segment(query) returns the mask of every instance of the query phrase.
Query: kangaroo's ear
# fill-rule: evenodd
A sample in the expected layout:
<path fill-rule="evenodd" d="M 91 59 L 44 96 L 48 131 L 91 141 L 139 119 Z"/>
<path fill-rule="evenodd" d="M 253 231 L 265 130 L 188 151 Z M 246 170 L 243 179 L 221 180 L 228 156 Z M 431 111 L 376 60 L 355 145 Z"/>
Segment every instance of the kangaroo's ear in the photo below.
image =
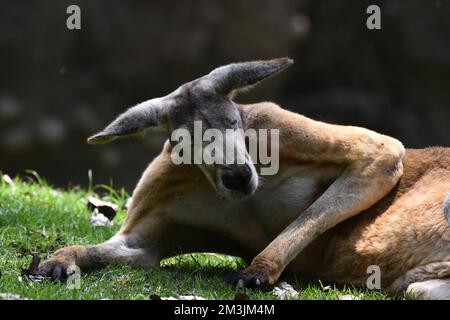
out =
<path fill-rule="evenodd" d="M 118 138 L 143 132 L 144 130 L 151 129 L 157 131 L 162 131 L 166 129 L 167 115 L 172 104 L 169 98 L 158 98 L 156 99 L 148 100 L 129 109 L 119 116 L 102 131 L 88 138 L 87 141 L 90 144 L 102 144 L 110 142 Z"/>
<path fill-rule="evenodd" d="M 293 60 L 289 58 L 285 57 L 271 60 L 255 61 L 231 64 L 220 67 L 214 70 L 209 74 L 199 79 L 199 83 L 200 87 L 209 91 L 213 91 L 220 94 L 228 96 L 232 96 L 235 92 L 248 89 L 259 82 L 279 72 L 293 64 Z"/>

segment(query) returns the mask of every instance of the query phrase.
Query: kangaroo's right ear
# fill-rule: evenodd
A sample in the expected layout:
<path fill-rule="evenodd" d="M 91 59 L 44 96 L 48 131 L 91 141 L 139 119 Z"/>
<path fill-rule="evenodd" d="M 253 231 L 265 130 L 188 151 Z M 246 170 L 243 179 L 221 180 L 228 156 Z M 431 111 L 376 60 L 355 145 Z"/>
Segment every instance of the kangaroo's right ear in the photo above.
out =
<path fill-rule="evenodd" d="M 199 86 L 204 90 L 205 90 L 221 94 L 232 98 L 236 92 L 248 89 L 265 79 L 283 70 L 293 64 L 293 60 L 289 58 L 285 57 L 276 59 L 235 63 L 227 65 L 217 68 L 207 75 L 199 79 Z"/>
<path fill-rule="evenodd" d="M 118 138 L 143 132 L 144 130 L 151 129 L 157 131 L 162 131 L 166 129 L 167 123 L 167 114 L 173 103 L 170 98 L 166 97 L 161 98 L 152 99 L 139 104 L 129 109 L 118 117 L 102 131 L 88 138 L 87 141 L 90 144 L 102 144 L 110 142 Z"/>

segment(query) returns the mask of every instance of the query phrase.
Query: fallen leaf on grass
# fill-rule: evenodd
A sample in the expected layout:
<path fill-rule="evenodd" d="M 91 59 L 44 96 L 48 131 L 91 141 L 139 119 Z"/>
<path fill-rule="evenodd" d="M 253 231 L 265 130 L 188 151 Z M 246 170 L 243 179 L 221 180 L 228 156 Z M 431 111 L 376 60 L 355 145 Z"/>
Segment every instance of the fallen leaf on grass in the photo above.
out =
<path fill-rule="evenodd" d="M 160 296 L 155 294 L 151 294 L 149 297 L 150 300 L 207 300 L 204 298 L 199 296 L 191 295 L 181 295 L 177 298 L 171 296 L 169 297 L 160 297 Z"/>
<path fill-rule="evenodd" d="M 271 293 L 281 299 L 293 299 L 298 298 L 299 292 L 294 289 L 291 285 L 285 282 L 280 282 L 277 286 L 276 285 Z"/>
<path fill-rule="evenodd" d="M 342 295 L 338 297 L 338 300 L 360 300 L 362 299 L 358 297 L 353 295 Z"/>
<path fill-rule="evenodd" d="M 178 300 L 206 300 L 206 299 L 200 296 L 190 295 L 182 295 L 178 297 Z"/>
<path fill-rule="evenodd" d="M 105 201 L 99 199 L 92 196 L 88 198 L 87 206 L 89 210 L 96 212 L 103 215 L 111 221 L 113 220 L 117 213 L 118 207 L 118 205 Z"/>
<path fill-rule="evenodd" d="M 104 215 L 100 213 L 97 212 L 97 208 L 93 216 L 90 217 L 89 220 L 92 226 L 96 227 L 101 226 L 108 226 L 108 227 L 112 225 L 111 221 Z"/>
<path fill-rule="evenodd" d="M 25 298 L 23 298 L 19 295 L 10 293 L 0 293 L 0 300 L 29 300 Z"/>
<path fill-rule="evenodd" d="M 15 185 L 14 182 L 10 176 L 6 174 L 4 174 L 2 178 L 5 183 L 13 189 L 15 189 Z"/>

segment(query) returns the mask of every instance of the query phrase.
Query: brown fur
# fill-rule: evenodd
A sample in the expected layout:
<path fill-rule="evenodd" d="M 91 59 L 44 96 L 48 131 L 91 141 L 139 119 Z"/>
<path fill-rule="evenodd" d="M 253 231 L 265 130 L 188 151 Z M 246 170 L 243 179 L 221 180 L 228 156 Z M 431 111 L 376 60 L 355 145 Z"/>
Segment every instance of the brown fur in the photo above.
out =
<path fill-rule="evenodd" d="M 369 265 L 380 265 L 383 287 L 387 287 L 409 270 L 422 265 L 450 259 L 450 231 L 443 214 L 442 202 L 449 190 L 450 172 L 450 148 L 429 148 L 421 150 L 407 150 L 403 160 L 404 172 L 398 184 L 385 197 L 370 208 L 327 231 L 297 255 L 288 268 L 293 272 L 341 283 L 364 284 L 368 276 L 366 271 Z M 237 255 L 250 259 L 272 241 L 274 235 L 291 222 L 284 217 L 273 219 L 274 230 L 269 230 L 254 221 L 255 216 L 248 212 L 248 216 L 240 216 L 237 222 L 230 216 L 228 222 L 215 218 L 198 221 L 194 219 L 199 208 L 207 205 L 208 197 L 227 206 L 225 200 L 216 199 L 213 190 L 197 167 L 187 165 L 175 166 L 170 161 L 170 145 L 166 144 L 162 154 L 148 167 L 134 193 L 133 200 L 127 218 L 118 235 L 126 238 L 123 242 L 126 248 L 144 249 L 138 254 L 124 260 L 115 242 L 85 248 L 81 246 L 71 247 L 60 250 L 42 266 L 42 271 L 54 272 L 56 264 L 66 266 L 75 263 L 81 267 L 87 267 L 101 260 L 106 262 L 120 261 L 139 266 L 155 266 L 162 259 L 179 253 L 212 251 Z M 333 155 L 338 150 L 348 150 L 342 153 L 342 162 L 353 156 L 351 146 L 327 147 L 317 146 L 315 142 L 307 145 L 314 149 L 306 150 L 300 148 L 306 155 L 299 160 L 292 156 L 294 143 L 282 143 L 280 164 L 284 167 L 299 165 L 324 174 L 323 185 L 312 197 L 316 199 L 329 186 L 328 178 L 342 171 L 340 163 L 329 165 L 334 159 L 326 159 L 318 163 L 310 155 L 316 153 Z M 186 217 L 172 216 L 172 209 L 195 194 L 207 201 L 193 206 Z M 248 125 L 253 117 L 258 117 L 260 126 L 264 127 L 265 114 L 242 111 Z M 302 139 L 318 139 L 315 135 L 323 134 L 318 123 L 319 129 L 303 133 Z M 280 138 L 291 141 L 293 133 Z M 396 290 L 405 288 L 408 284 L 402 283 Z M 328 132 L 327 139 L 337 139 Z M 236 228 L 237 223 L 243 228 Z M 312 120 L 301 118 L 307 122 Z"/>
<path fill-rule="evenodd" d="M 450 258 L 450 229 L 444 218 L 442 204 L 443 200 L 449 191 L 450 171 L 450 148 L 436 147 L 418 150 L 408 149 L 403 160 L 404 172 L 397 186 L 385 197 L 371 208 L 331 229 L 305 250 L 304 255 L 313 257 L 308 274 L 343 283 L 365 284 L 367 277 L 367 265 L 379 265 L 382 272 L 382 285 L 387 287 L 396 279 L 414 267 Z"/>
<path fill-rule="evenodd" d="M 40 274 L 62 279 L 75 265 L 84 268 L 119 262 L 139 267 L 157 267 L 163 258 L 181 253 L 210 251 L 238 255 L 252 260 L 250 266 L 238 274 L 237 282 L 249 286 L 275 283 L 286 268 L 298 274 L 310 275 L 340 283 L 365 284 L 369 266 L 376 265 L 380 268 L 383 287 L 398 291 L 407 288 L 414 280 L 416 292 L 421 289 L 420 281 L 447 277 L 450 258 L 450 232 L 444 213 L 444 202 L 450 188 L 450 148 L 438 148 L 406 151 L 398 140 L 364 128 L 323 123 L 283 109 L 272 103 L 265 102 L 251 105 L 238 105 L 230 99 L 234 93 L 250 86 L 291 65 L 293 60 L 283 58 L 266 61 L 256 61 L 229 65 L 217 69 L 205 76 L 184 85 L 165 97 L 148 100 L 126 111 L 102 131 L 87 140 L 93 144 L 110 142 L 119 137 L 151 130 L 163 130 L 170 134 L 178 128 L 188 128 L 192 134 L 196 121 L 202 121 L 207 127 L 223 131 L 230 129 L 279 129 L 280 170 L 274 175 L 259 178 L 238 130 L 233 131 L 232 142 L 246 163 L 220 164 L 175 165 L 171 158 L 171 143 L 166 143 L 161 154 L 146 169 L 133 194 L 133 200 L 122 228 L 113 238 L 99 245 L 70 247 L 59 250 L 40 266 Z M 428 282 L 426 286 L 439 285 L 443 282 Z M 447 293 L 440 288 L 439 297 L 445 297 Z"/>

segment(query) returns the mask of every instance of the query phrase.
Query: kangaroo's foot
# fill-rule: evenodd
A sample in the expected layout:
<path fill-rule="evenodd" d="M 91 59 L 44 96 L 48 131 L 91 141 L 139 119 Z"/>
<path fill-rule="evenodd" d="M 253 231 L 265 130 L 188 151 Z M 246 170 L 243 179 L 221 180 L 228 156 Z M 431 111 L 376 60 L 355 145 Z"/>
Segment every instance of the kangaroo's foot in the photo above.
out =
<path fill-rule="evenodd" d="M 435 262 L 419 266 L 412 269 L 407 272 L 402 276 L 395 280 L 393 284 L 388 289 L 389 291 L 396 292 L 400 292 L 405 291 L 413 297 L 421 299 L 450 299 L 450 261 L 442 261 L 440 262 Z"/>
<path fill-rule="evenodd" d="M 436 300 L 450 300 L 450 278 L 446 278 L 444 279 L 433 279 L 425 281 L 412 283 L 408 286 L 407 293 L 413 297 L 417 299 Z"/>
<path fill-rule="evenodd" d="M 121 263 L 136 267 L 146 268 L 159 266 L 160 258 L 156 251 L 145 248 L 139 248 L 128 246 L 126 237 L 117 235 L 110 240 L 101 244 L 90 246 L 74 246 L 63 248 L 55 252 L 54 255 L 39 265 L 39 274 L 43 276 L 62 281 L 65 280 L 79 268 L 81 270 L 97 268 L 113 263 Z"/>

